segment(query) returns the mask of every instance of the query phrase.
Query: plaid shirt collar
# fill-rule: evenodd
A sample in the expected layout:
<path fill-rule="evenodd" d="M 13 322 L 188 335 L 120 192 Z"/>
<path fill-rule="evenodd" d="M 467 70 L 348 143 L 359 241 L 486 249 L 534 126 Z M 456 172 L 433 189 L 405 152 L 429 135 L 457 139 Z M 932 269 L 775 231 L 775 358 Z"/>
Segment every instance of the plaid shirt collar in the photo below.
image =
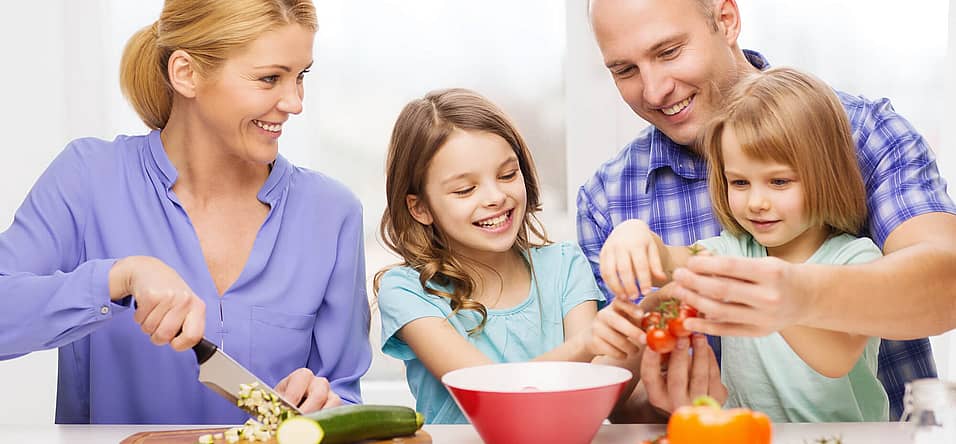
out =
<path fill-rule="evenodd" d="M 666 167 L 671 169 L 676 174 L 687 179 L 707 179 L 707 165 L 705 159 L 683 145 L 679 145 L 670 139 L 656 127 L 652 125 L 650 129 L 651 133 L 649 139 L 649 159 L 646 177 L 644 183 L 646 193 L 651 182 L 650 177 L 657 169 Z M 750 64 L 762 71 L 770 67 L 769 63 L 763 55 L 755 51 L 744 49 L 744 55 Z"/>

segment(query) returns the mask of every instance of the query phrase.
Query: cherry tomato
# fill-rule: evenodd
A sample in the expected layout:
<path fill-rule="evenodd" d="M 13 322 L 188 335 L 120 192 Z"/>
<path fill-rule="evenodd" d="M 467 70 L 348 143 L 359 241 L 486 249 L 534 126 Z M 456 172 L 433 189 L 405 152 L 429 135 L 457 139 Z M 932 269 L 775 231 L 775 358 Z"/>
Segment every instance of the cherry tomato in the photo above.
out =
<path fill-rule="evenodd" d="M 671 352 L 676 346 L 676 338 L 665 329 L 653 327 L 647 330 L 646 341 L 647 339 L 647 345 L 654 351 L 662 354 Z"/>
<path fill-rule="evenodd" d="M 697 309 L 689 305 L 685 304 L 681 304 L 679 311 L 679 316 L 685 318 L 698 317 L 699 315 Z"/>
<path fill-rule="evenodd" d="M 648 312 L 643 315 L 641 324 L 641 328 L 646 331 L 653 327 L 661 327 L 661 312 Z"/>
<path fill-rule="evenodd" d="M 677 337 L 689 337 L 692 333 L 691 331 L 685 328 L 683 322 L 686 317 L 679 317 L 667 320 L 667 330 L 672 336 Z"/>

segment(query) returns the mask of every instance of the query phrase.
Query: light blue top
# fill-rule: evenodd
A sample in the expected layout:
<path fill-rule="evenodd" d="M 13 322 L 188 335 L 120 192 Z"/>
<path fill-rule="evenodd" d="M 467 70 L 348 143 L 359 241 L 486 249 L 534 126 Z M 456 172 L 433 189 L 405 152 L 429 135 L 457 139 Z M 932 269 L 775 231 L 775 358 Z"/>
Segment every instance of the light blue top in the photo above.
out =
<path fill-rule="evenodd" d="M 409 387 L 417 402 L 417 410 L 424 414 L 426 423 L 464 423 L 468 422 L 443 384 L 430 373 L 410 348 L 395 334 L 404 326 L 414 320 L 425 317 L 447 318 L 452 326 L 473 345 L 495 362 L 515 362 L 528 361 L 562 344 L 565 340 L 563 324 L 564 316 L 574 307 L 586 301 L 604 301 L 604 297 L 598 288 L 585 258 L 577 245 L 570 243 L 560 243 L 529 250 L 534 272 L 529 296 L 517 306 L 504 309 L 489 309 L 486 324 L 479 334 L 468 336 L 467 331 L 478 325 L 481 316 L 475 311 L 464 310 L 450 317 L 452 311 L 448 299 L 426 293 L 419 281 L 419 273 L 408 267 L 396 267 L 383 276 L 378 296 L 378 302 L 382 319 L 382 351 L 389 355 L 404 360 Z M 451 289 L 435 286 L 446 291 Z"/>
<path fill-rule="evenodd" d="M 759 338 L 721 336 L 722 359 L 721 364 L 721 378 L 730 393 L 725 407 L 745 407 L 766 413 L 775 422 L 830 422 L 887 421 L 889 412 L 888 397 L 877 376 L 877 367 L 880 339 L 875 337 L 869 339 L 862 355 L 848 374 L 839 378 L 830 378 L 817 373 L 799 357 L 778 332 Z M 881 250 L 868 238 L 857 238 L 843 233 L 828 239 L 806 262 L 820 264 L 856 264 L 869 262 L 881 257 Z M 766 249 L 749 235 L 736 237 L 724 231 L 718 236 L 696 242 L 718 255 L 754 257 L 767 257 Z"/>
<path fill-rule="evenodd" d="M 176 270 L 206 305 L 205 336 L 271 386 L 297 368 L 305 367 L 330 380 L 332 388 L 348 403 L 360 402 L 359 378 L 367 371 L 371 358 L 368 331 L 369 312 L 365 283 L 361 205 L 343 185 L 322 174 L 296 167 L 279 155 L 257 197 L 270 208 L 239 278 L 220 297 L 210 275 L 193 226 L 172 188 L 179 174 L 167 156 L 158 131 L 142 136 L 121 136 L 112 141 L 82 139 L 71 142 L 41 176 L 17 212 L 12 226 L 0 235 L 0 361 L 38 350 L 59 347 L 56 423 L 237 424 L 249 417 L 198 381 L 198 365 L 193 351 L 177 353 L 167 346 L 154 346 L 135 321 L 127 300 L 120 305 L 109 300 L 108 273 L 116 259 L 137 254 L 157 257 Z"/>

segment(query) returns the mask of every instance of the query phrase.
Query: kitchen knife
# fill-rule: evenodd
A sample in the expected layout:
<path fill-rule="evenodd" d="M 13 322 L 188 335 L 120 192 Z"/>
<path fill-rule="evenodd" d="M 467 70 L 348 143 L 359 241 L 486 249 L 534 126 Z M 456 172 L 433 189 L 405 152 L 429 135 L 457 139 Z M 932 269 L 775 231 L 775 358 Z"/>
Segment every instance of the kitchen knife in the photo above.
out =
<path fill-rule="evenodd" d="M 214 343 L 204 338 L 193 347 L 200 370 L 198 380 L 208 387 L 231 402 L 235 406 L 239 398 L 240 384 L 249 385 L 258 382 L 257 388 L 265 394 L 274 394 L 282 405 L 298 415 L 302 414 L 297 407 L 287 401 L 266 384 L 216 346 Z M 255 418 L 259 412 L 248 412 Z"/>

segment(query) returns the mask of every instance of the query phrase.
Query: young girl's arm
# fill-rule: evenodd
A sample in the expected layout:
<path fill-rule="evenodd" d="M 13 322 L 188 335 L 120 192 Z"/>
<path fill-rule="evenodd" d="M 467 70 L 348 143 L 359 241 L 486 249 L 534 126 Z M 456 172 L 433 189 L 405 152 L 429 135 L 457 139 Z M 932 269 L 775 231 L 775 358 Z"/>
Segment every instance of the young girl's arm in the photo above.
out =
<path fill-rule="evenodd" d="M 535 358 L 534 361 L 566 361 L 589 362 L 596 356 L 588 350 L 592 335 L 592 323 L 597 313 L 597 305 L 595 301 L 584 301 L 569 311 L 564 319 L 565 342 L 553 349 Z"/>
<path fill-rule="evenodd" d="M 465 339 L 446 319 L 434 317 L 424 317 L 410 322 L 400 329 L 397 334 L 411 349 L 432 375 L 439 379 L 447 372 L 461 368 L 495 363 Z M 567 341 L 557 347 L 534 358 L 535 361 L 573 361 L 588 362 L 595 356 L 587 351 L 587 346 L 590 340 L 590 324 L 597 310 L 595 301 L 587 301 L 574 308 L 565 316 L 564 324 Z"/>
<path fill-rule="evenodd" d="M 673 270 L 685 264 L 691 253 L 687 247 L 671 246 L 665 245 L 660 237 L 651 230 L 644 221 L 633 219 L 624 222 L 615 227 L 602 248 L 599 259 L 602 278 L 610 291 L 617 297 L 635 299 L 641 294 L 648 294 L 653 286 L 662 286 L 671 280 Z"/>
<path fill-rule="evenodd" d="M 407 344 L 432 375 L 439 379 L 447 372 L 461 368 L 495 363 L 494 361 L 481 352 L 455 329 L 446 319 L 437 317 L 424 317 L 409 322 L 395 334 Z"/>
<path fill-rule="evenodd" d="M 780 333 L 796 354 L 809 366 L 822 375 L 831 378 L 837 378 L 842 377 L 849 373 L 861 356 L 870 337 L 797 325 L 781 330 Z"/>
<path fill-rule="evenodd" d="M 851 371 L 861 356 L 871 337 L 811 327 L 796 325 L 780 331 L 781 336 L 785 339 L 795 353 L 809 366 L 822 375 L 832 378 L 843 377 Z M 882 256 L 878 247 L 866 238 L 858 238 L 844 246 L 835 256 L 834 264 L 841 264 L 849 266 L 870 262 Z"/>

